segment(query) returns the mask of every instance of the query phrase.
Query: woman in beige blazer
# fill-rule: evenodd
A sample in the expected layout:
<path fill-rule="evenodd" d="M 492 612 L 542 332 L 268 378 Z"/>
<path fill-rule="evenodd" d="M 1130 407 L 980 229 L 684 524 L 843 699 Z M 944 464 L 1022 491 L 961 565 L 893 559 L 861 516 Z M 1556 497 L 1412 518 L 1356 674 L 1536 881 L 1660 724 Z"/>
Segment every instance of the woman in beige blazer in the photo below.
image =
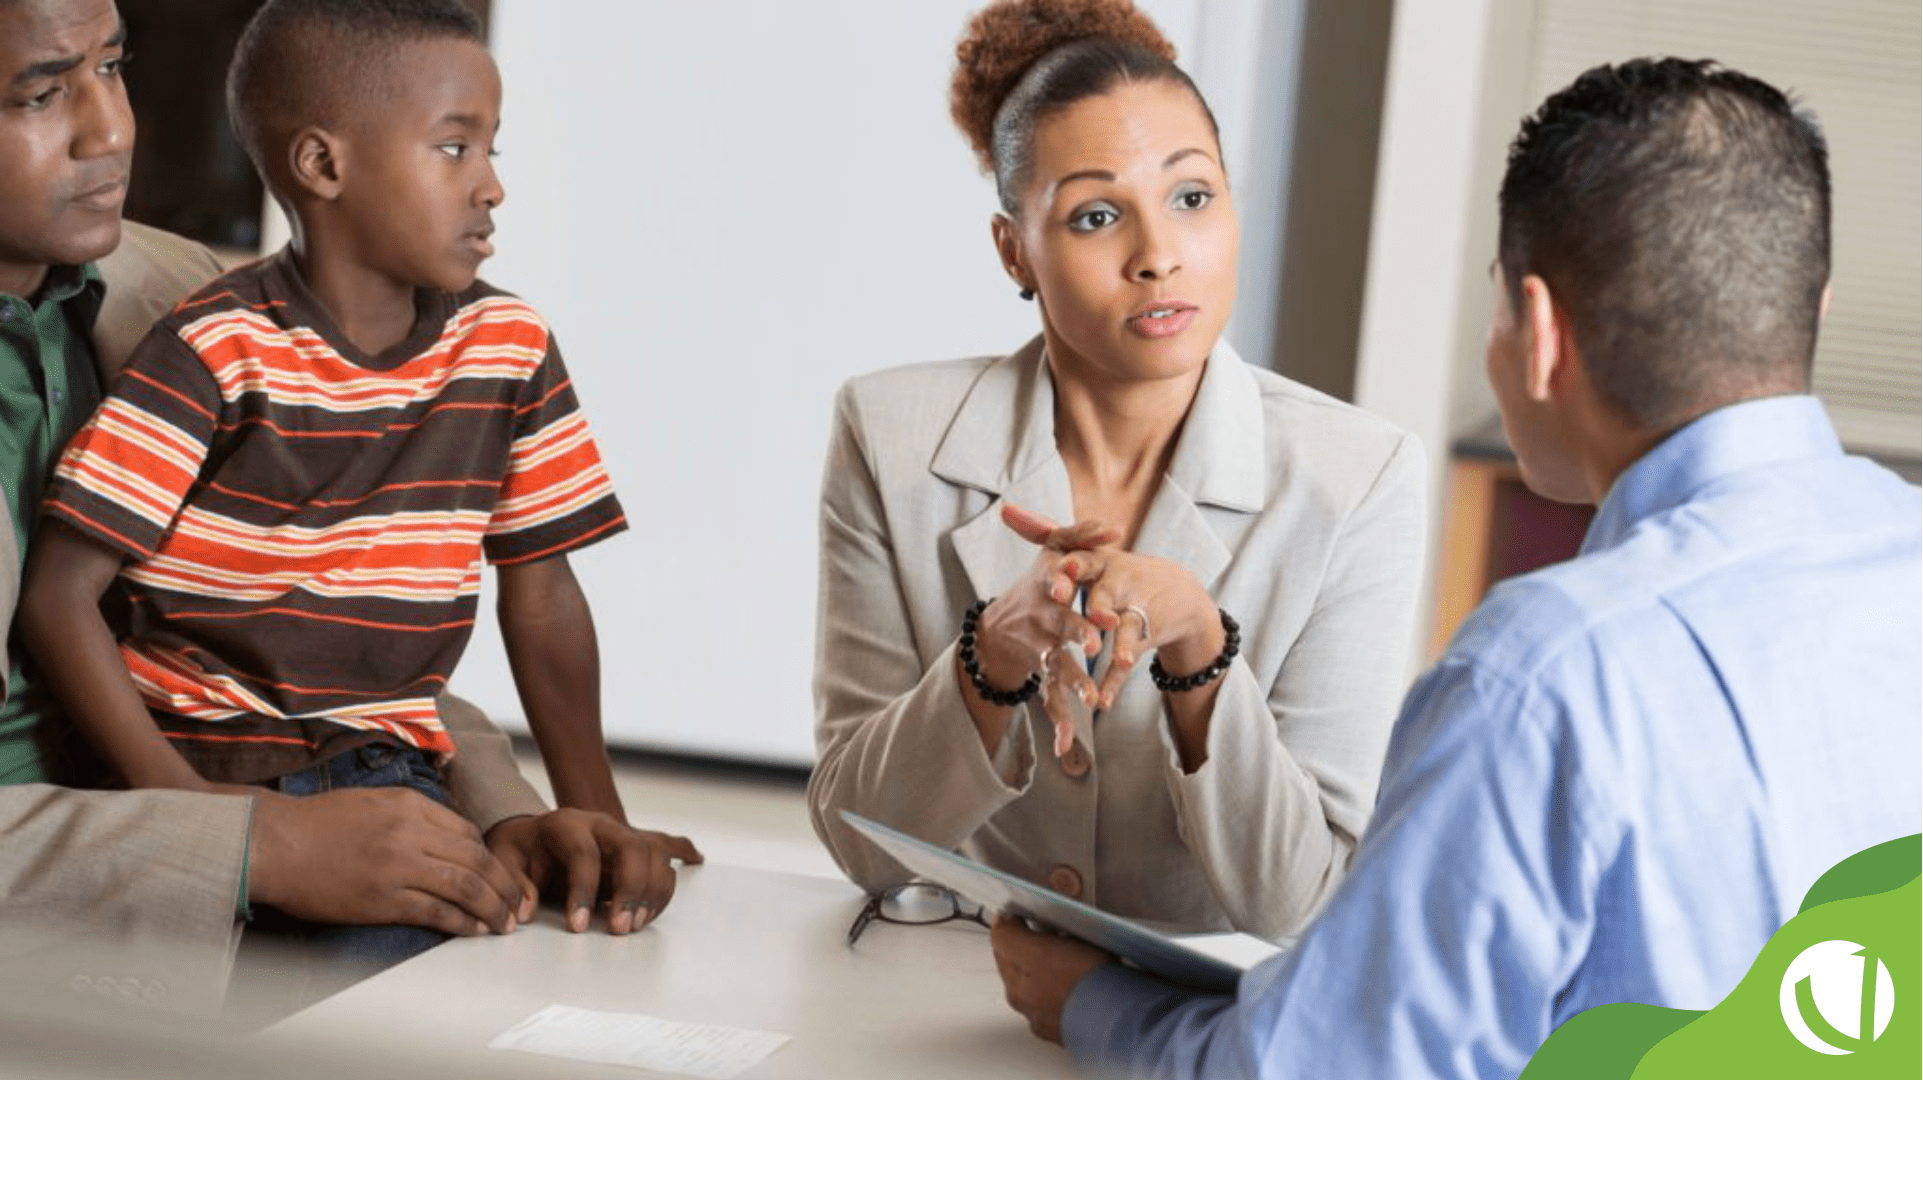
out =
<path fill-rule="evenodd" d="M 1192 930 L 1238 929 L 1273 938 L 1298 932 L 1340 880 L 1371 812 L 1379 764 L 1402 681 L 1421 555 L 1421 459 L 1413 439 L 1382 420 L 1242 361 L 1219 337 L 1233 300 L 1237 230 L 1212 115 L 1156 30 L 1123 0 L 1002 0 L 978 15 L 959 48 L 953 110 L 1001 192 L 995 244 L 1011 279 L 1039 302 L 1042 335 L 1011 356 L 907 367 L 850 380 L 839 396 L 823 484 L 816 704 L 818 762 L 808 787 L 815 828 L 843 869 L 865 888 L 882 889 L 910 876 L 835 816 L 853 810 L 1118 913 Z"/>

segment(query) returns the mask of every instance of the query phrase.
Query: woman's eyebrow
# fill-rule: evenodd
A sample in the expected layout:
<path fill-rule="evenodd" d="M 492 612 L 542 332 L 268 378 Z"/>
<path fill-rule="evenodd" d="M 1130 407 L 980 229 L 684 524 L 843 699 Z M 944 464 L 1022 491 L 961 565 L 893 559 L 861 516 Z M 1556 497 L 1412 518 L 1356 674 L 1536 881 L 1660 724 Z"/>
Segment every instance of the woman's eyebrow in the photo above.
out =
<path fill-rule="evenodd" d="M 1055 187 L 1058 191 L 1063 186 L 1071 182 L 1085 179 L 1106 182 L 1114 182 L 1117 177 L 1113 172 L 1101 169 L 1086 169 L 1069 173 L 1056 181 Z"/>
<path fill-rule="evenodd" d="M 1083 169 L 1066 174 L 1055 181 L 1048 192 L 1051 197 L 1070 183 L 1081 180 L 1088 180 L 1113 183 L 1117 178 L 1116 173 L 1103 169 Z M 1205 149 L 1190 146 L 1174 152 L 1161 163 L 1162 170 L 1166 171 L 1189 157 L 1200 156 L 1213 163 L 1213 157 Z"/>

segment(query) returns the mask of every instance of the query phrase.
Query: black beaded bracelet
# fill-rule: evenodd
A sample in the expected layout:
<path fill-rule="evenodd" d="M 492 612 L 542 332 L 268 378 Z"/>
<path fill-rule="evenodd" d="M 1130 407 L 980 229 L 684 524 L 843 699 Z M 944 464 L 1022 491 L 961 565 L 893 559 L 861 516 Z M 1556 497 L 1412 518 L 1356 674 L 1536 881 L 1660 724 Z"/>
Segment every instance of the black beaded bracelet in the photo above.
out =
<path fill-rule="evenodd" d="M 1239 624 L 1225 611 L 1218 609 L 1225 636 L 1222 651 L 1211 664 L 1196 673 L 1180 677 L 1170 676 L 1163 667 L 1158 653 L 1149 666 L 1150 677 L 1159 691 L 1175 693 L 1190 691 L 1213 680 L 1226 670 L 1239 652 L 1240 632 Z"/>
<path fill-rule="evenodd" d="M 958 656 L 962 666 L 980 697 L 992 705 L 1008 707 L 1023 704 L 1036 695 L 1041 685 L 1040 674 L 1030 674 L 1024 683 L 1015 690 L 998 690 L 987 682 L 980 668 L 976 654 L 976 634 L 979 618 L 993 599 L 975 601 L 966 612 L 962 624 L 962 631 L 958 644 Z"/>

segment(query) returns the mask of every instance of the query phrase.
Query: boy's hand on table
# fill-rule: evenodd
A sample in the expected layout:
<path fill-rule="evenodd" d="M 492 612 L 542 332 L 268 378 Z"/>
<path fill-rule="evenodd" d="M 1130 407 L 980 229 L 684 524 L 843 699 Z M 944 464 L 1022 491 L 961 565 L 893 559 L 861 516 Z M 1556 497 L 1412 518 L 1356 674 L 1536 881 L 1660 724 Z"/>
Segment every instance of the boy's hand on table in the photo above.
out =
<path fill-rule="evenodd" d="M 523 886 L 489 850 L 476 826 L 414 790 L 402 787 L 335 790 L 298 799 L 248 786 L 256 801 L 249 850 L 248 890 L 250 901 L 270 905 L 302 919 L 341 924 L 411 924 L 462 936 L 515 930 Z"/>
<path fill-rule="evenodd" d="M 597 899 L 607 899 L 607 931 L 619 935 L 640 929 L 661 913 L 672 897 L 676 883 L 675 858 L 690 864 L 702 863 L 703 857 L 688 839 L 632 827 L 607 815 L 571 808 L 561 808 L 541 814 L 518 816 L 498 823 L 485 834 L 486 846 L 522 887 L 518 916 L 523 922 L 532 918 L 539 894 L 547 892 L 561 896 L 568 931 L 586 931 Z"/>

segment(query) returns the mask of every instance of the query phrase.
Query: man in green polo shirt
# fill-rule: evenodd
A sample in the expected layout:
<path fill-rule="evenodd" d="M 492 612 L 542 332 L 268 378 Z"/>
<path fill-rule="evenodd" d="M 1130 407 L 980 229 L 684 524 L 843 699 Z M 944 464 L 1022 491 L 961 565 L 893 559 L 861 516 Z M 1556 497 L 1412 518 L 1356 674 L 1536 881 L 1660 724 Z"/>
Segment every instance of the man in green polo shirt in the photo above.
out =
<path fill-rule="evenodd" d="M 100 311 L 103 287 L 98 271 L 91 266 L 49 268 L 36 292 L 0 291 L 0 339 L 7 345 L 0 353 L 0 494 L 11 517 L 22 563 L 51 463 L 101 400 L 101 380 L 86 333 Z M 0 785 L 76 780 L 76 770 L 61 753 L 73 736 L 25 657 L 19 640 L 9 637 L 6 700 L 0 707 Z"/>
<path fill-rule="evenodd" d="M 237 914 L 263 902 L 302 919 L 329 925 L 412 924 L 452 934 L 506 933 L 532 917 L 537 895 L 549 886 L 561 897 L 569 930 L 586 930 L 598 899 L 615 934 L 641 927 L 665 907 L 675 884 L 674 859 L 699 860 L 692 844 L 584 811 L 550 811 L 517 773 L 506 738 L 466 704 L 443 698 L 442 711 L 459 749 L 448 775 L 458 814 L 410 790 L 342 790 L 298 800 L 239 787 L 222 795 L 163 790 L 88 792 L 61 785 L 63 724 L 10 641 L 0 666 L 7 697 L 0 714 L 0 1000 L 25 983 L 197 1010 L 219 1005 L 234 958 Z M 111 0 L 0 0 L 0 449 L 0 628 L 9 628 L 38 501 L 59 450 L 101 399 L 103 366 L 111 370 L 151 322 L 218 267 L 202 247 L 121 222 L 135 128 L 121 79 L 126 31 Z"/>
<path fill-rule="evenodd" d="M 30 34 L 56 58 L 8 53 L 0 106 L 0 300 L 0 487 L 12 522 L 19 562 L 23 562 L 48 471 L 60 451 L 101 400 L 102 383 L 87 336 L 100 312 L 104 288 L 92 263 L 116 248 L 135 135 L 119 75 L 124 56 L 124 28 L 118 25 L 96 61 L 72 62 L 81 45 L 74 38 L 79 13 L 8 0 L 0 8 L 7 35 Z M 59 754 L 63 724 L 10 636 L 6 701 L 0 708 L 0 785 L 72 779 Z M 95 72 L 87 89 L 73 86 L 72 74 L 83 66 Z"/>

